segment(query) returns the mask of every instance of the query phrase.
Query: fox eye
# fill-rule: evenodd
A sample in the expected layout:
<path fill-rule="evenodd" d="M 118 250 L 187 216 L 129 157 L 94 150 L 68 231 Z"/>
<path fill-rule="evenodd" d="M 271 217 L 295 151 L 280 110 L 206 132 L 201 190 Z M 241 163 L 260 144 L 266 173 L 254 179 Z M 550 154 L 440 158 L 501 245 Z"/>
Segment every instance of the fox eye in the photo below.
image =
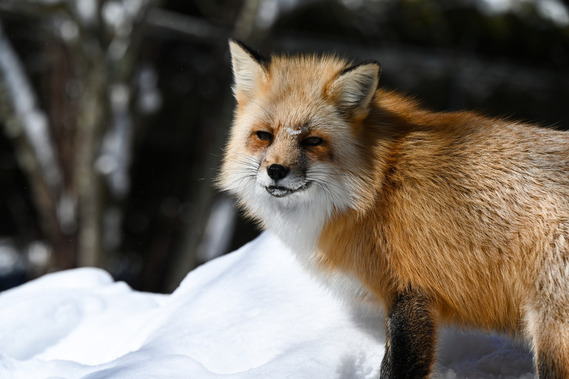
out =
<path fill-rule="evenodd" d="M 307 146 L 309 147 L 321 145 L 323 141 L 322 138 L 318 137 L 310 137 L 303 139 L 301 143 L 303 146 Z"/>
<path fill-rule="evenodd" d="M 263 131 L 257 131 L 256 134 L 259 139 L 263 141 L 272 141 L 273 137 L 273 136 L 271 133 Z"/>

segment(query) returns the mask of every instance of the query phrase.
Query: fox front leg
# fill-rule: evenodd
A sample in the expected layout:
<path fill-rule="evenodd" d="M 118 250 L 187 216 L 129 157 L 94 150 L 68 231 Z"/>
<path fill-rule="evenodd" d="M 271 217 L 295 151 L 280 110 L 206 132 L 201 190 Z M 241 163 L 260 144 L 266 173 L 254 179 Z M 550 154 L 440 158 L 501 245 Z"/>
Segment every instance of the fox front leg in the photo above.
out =
<path fill-rule="evenodd" d="M 385 355 L 382 362 L 380 375 L 380 379 L 427 378 L 431 376 L 435 358 L 436 338 L 437 328 L 430 301 L 423 295 L 415 291 L 409 290 L 396 296 L 387 315 L 386 342 Z"/>

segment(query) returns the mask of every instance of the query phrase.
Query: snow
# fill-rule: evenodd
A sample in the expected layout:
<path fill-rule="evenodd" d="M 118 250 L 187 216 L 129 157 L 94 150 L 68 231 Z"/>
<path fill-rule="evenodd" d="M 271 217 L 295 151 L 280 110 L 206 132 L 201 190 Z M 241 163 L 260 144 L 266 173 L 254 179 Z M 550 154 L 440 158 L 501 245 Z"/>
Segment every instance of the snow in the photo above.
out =
<path fill-rule="evenodd" d="M 302 134 L 302 133 L 308 131 L 305 128 L 301 129 L 296 129 L 288 128 L 287 126 L 286 131 L 287 133 L 292 136 L 296 136 Z"/>
<path fill-rule="evenodd" d="M 0 377 L 23 378 L 376 378 L 383 353 L 384 335 L 381 312 L 360 309 L 353 305 L 342 304 L 303 271 L 287 249 L 272 235 L 265 233 L 236 252 L 216 259 L 191 272 L 172 295 L 135 292 L 122 282 L 115 282 L 108 273 L 100 269 L 84 268 L 50 274 L 0 294 Z M 533 378 L 530 351 L 503 338 L 477 333 L 465 333 L 446 328 L 441 334 L 440 351 L 436 377 L 459 378 Z"/>
<path fill-rule="evenodd" d="M 133 130 L 133 125 L 129 110 L 130 91 L 128 85 L 116 83 L 110 86 L 110 99 L 112 115 L 112 123 L 103 140 L 101 155 L 97 159 L 96 166 L 99 171 L 107 177 L 111 191 L 119 198 L 127 194 L 130 188 L 129 169 L 131 161 L 131 145 Z"/>

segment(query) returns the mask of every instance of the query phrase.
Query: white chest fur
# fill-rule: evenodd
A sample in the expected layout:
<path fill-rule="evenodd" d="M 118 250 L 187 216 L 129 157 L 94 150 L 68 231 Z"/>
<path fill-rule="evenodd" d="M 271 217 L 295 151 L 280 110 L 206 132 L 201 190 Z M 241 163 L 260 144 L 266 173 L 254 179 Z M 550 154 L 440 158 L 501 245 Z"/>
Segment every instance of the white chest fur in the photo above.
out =
<path fill-rule="evenodd" d="M 277 236 L 292 252 L 304 268 L 308 270 L 316 279 L 322 283 L 344 302 L 349 303 L 378 303 L 371 294 L 355 276 L 348 272 L 324 269 L 319 263 L 317 257 L 321 255 L 317 250 L 317 243 L 326 215 L 308 211 L 307 207 L 283 212 L 272 212 L 266 215 L 265 222 L 267 229 Z M 349 255 L 354 252 L 345 252 Z"/>

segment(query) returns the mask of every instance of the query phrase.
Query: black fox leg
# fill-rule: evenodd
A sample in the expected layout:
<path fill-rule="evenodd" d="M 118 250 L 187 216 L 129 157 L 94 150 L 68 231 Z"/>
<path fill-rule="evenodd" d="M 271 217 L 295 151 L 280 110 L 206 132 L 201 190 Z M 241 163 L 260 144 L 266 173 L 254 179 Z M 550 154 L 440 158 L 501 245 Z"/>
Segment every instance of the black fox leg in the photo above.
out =
<path fill-rule="evenodd" d="M 426 378 L 430 377 L 435 359 L 436 339 L 437 329 L 432 307 L 429 301 L 425 296 L 413 291 L 407 291 L 396 296 L 387 316 L 386 341 L 386 348 L 381 367 L 381 379 Z"/>

